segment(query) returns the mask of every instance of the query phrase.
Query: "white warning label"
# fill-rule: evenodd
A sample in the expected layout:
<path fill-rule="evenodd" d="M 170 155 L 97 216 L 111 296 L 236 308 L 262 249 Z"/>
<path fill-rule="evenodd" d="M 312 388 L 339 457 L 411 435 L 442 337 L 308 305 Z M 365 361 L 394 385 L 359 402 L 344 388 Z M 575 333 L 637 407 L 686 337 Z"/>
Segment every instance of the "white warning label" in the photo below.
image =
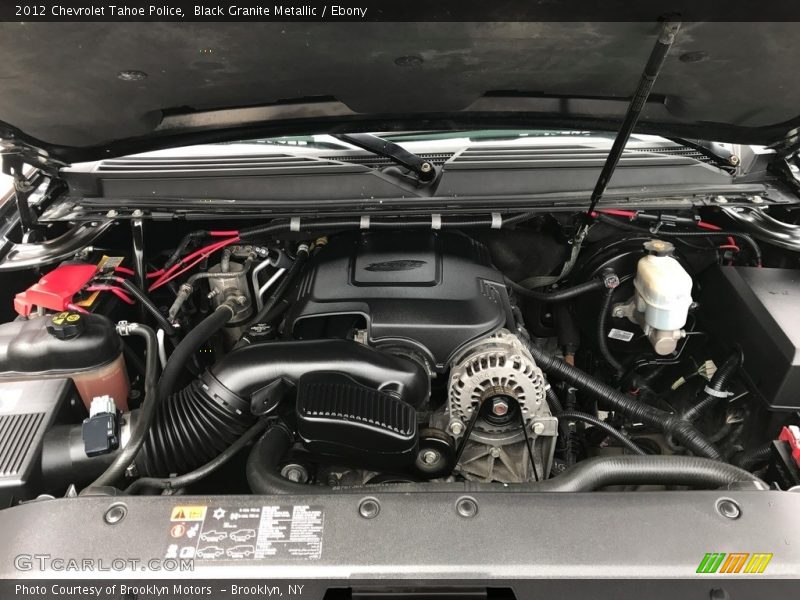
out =
<path fill-rule="evenodd" d="M 297 505 L 295 506 L 266 506 L 262 508 L 255 554 L 257 558 L 276 555 L 285 550 L 289 555 L 316 559 L 320 557 L 321 549 L 323 522 L 322 510 L 316 507 Z"/>
<path fill-rule="evenodd" d="M 235 506 L 211 506 L 205 507 L 173 507 L 170 516 L 168 542 L 166 557 L 173 558 L 177 556 L 216 561 L 268 559 L 272 557 L 309 559 L 313 560 L 321 558 L 324 521 L 323 507 L 306 505 Z M 203 522 L 192 522 L 192 517 Z"/>
<path fill-rule="evenodd" d="M 608 335 L 609 338 L 618 340 L 626 342 L 630 342 L 634 336 L 633 332 L 612 328 Z"/>

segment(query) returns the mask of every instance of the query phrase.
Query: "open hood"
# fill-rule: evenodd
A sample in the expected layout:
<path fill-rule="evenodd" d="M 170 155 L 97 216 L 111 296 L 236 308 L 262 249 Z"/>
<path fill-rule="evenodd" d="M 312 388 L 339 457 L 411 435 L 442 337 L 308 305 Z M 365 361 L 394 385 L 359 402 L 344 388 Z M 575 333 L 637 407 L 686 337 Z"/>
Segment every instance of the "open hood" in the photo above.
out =
<path fill-rule="evenodd" d="M 193 143 L 292 133 L 492 126 L 615 129 L 621 120 L 660 27 L 658 23 L 236 23 L 3 23 L 0 27 L 0 53 L 7 58 L 0 66 L 0 137 L 5 138 L 5 151 L 36 151 L 46 161 L 74 162 Z M 795 23 L 684 23 L 639 122 L 638 131 L 716 141 L 767 144 L 783 141 L 800 122 L 800 80 L 792 76 L 800 42 Z"/>

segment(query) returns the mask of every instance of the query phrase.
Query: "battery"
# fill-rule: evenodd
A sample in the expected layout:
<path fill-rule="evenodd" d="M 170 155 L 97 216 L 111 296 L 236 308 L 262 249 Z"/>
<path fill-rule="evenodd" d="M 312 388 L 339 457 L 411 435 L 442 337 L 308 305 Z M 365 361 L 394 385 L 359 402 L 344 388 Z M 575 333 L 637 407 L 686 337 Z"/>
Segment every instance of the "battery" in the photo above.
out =
<path fill-rule="evenodd" d="M 751 390 L 773 410 L 800 410 L 800 270 L 727 266 L 708 269 L 701 278 L 700 313 L 703 325 L 711 336 L 733 347 L 740 347 L 745 355 L 741 373 L 749 383 Z"/>

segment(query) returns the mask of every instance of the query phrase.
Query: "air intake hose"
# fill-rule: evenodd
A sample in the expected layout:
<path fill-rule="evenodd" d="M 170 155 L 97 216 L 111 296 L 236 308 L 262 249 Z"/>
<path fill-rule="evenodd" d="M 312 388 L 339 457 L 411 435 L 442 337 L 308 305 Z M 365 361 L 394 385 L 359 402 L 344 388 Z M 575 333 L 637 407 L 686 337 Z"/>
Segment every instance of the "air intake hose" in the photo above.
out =
<path fill-rule="evenodd" d="M 274 409 L 276 400 L 271 394 L 274 382 L 282 381 L 291 384 L 305 373 L 323 371 L 347 374 L 360 383 L 393 395 L 413 406 L 417 406 L 429 396 L 429 377 L 422 366 L 408 359 L 381 352 L 353 341 L 345 340 L 265 342 L 236 348 L 203 375 L 183 389 L 169 396 L 160 408 L 157 420 L 137 461 L 139 472 L 152 476 L 164 476 L 174 473 L 185 473 L 211 460 L 243 435 L 256 419 L 252 407 L 259 416 Z"/>

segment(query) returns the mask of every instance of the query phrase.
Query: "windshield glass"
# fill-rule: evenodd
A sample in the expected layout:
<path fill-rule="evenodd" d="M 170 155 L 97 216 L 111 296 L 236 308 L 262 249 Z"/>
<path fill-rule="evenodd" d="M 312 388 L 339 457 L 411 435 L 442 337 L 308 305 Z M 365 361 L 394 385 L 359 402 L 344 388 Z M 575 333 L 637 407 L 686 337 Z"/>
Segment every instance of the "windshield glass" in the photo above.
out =
<path fill-rule="evenodd" d="M 389 132 L 371 132 L 372 135 L 404 145 L 411 144 L 456 146 L 493 143 L 531 145 L 551 145 L 574 144 L 577 140 L 611 144 L 615 136 L 614 132 L 579 130 L 561 130 L 545 129 L 539 130 L 497 129 L 483 130 L 452 130 Z M 214 145 L 220 146 L 241 145 L 274 146 L 283 146 L 295 148 L 311 148 L 326 150 L 356 149 L 356 147 L 332 135 L 324 134 L 310 135 L 282 136 L 223 142 Z M 646 141 L 663 142 L 668 141 L 658 136 L 635 134 L 630 137 L 629 143 Z"/>
<path fill-rule="evenodd" d="M 512 147 L 534 148 L 549 147 L 591 146 L 600 151 L 609 151 L 616 134 L 611 131 L 544 129 L 476 129 L 472 130 L 444 130 L 385 132 L 374 132 L 370 134 L 393 142 L 413 153 L 454 153 L 472 146 L 507 148 Z M 293 155 L 304 154 L 326 157 L 337 153 L 370 154 L 367 150 L 351 144 L 331 134 L 312 134 L 308 135 L 293 135 L 247 139 L 171 148 L 145 153 L 141 156 L 156 157 L 273 154 L 289 150 Z M 680 147 L 677 142 L 658 136 L 632 133 L 627 146 L 644 150 L 667 146 Z"/>

